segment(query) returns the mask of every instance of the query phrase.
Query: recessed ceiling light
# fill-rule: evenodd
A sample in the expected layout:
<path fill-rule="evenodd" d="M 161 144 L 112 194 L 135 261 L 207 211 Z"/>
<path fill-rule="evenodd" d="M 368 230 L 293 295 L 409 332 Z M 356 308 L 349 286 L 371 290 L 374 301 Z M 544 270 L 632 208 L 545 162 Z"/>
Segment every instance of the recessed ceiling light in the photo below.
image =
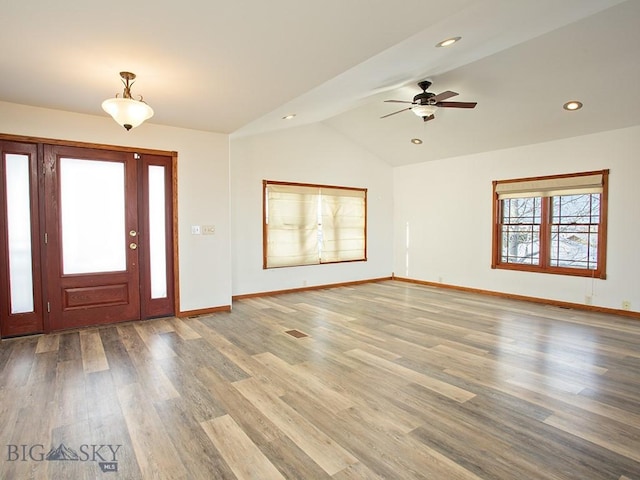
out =
<path fill-rule="evenodd" d="M 281 118 L 284 120 L 289 120 L 293 119 L 296 115 L 297 114 L 291 114 L 287 115 Z"/>
<path fill-rule="evenodd" d="M 419 145 L 423 143 L 423 141 L 421 139 L 417 138 L 412 138 L 410 142 L 416 145 Z"/>
<path fill-rule="evenodd" d="M 564 109 L 569 111 L 573 111 L 581 109 L 583 106 L 582 102 L 577 101 L 570 101 L 566 103 L 563 106 Z"/>
<path fill-rule="evenodd" d="M 445 47 L 450 46 L 458 42 L 463 37 L 458 36 L 456 37 L 452 37 L 444 40 L 440 42 L 435 45 L 437 47 Z"/>

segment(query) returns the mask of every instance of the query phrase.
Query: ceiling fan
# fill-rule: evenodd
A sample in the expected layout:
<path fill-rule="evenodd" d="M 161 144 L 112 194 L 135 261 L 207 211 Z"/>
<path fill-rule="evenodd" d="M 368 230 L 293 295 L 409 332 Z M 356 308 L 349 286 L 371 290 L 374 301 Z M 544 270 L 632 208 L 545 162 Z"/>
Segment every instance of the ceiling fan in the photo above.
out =
<path fill-rule="evenodd" d="M 411 106 L 389 114 L 385 115 L 379 118 L 385 118 L 411 109 L 417 116 L 422 117 L 424 122 L 431 120 L 435 118 L 434 114 L 437 108 L 474 108 L 478 102 L 466 102 L 444 101 L 459 94 L 452 91 L 446 91 L 436 95 L 426 91 L 431 86 L 432 82 L 425 79 L 417 84 L 423 91 L 415 96 L 412 101 L 392 100 L 385 100 L 385 102 L 411 104 Z"/>

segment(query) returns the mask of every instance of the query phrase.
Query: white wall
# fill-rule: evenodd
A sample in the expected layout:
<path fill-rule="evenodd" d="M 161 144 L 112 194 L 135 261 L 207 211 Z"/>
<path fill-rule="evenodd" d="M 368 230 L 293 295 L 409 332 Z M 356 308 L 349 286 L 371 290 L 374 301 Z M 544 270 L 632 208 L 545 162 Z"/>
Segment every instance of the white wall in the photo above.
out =
<path fill-rule="evenodd" d="M 551 142 L 400 167 L 394 170 L 395 209 L 394 214 L 394 270 L 396 275 L 420 280 L 575 303 L 585 303 L 585 296 L 592 296 L 593 305 L 621 310 L 623 300 L 631 301 L 632 311 L 640 311 L 640 152 L 640 126 Z M 610 169 L 609 184 L 607 280 L 594 280 L 586 278 L 491 269 L 492 180 L 588 171 Z M 407 227 L 409 232 L 409 245 L 407 249 Z"/>
<path fill-rule="evenodd" d="M 121 146 L 127 146 L 172 151 L 178 151 L 178 191 L 180 306 L 182 311 L 196 310 L 231 305 L 231 278 L 229 219 L 229 141 L 227 135 L 169 127 L 147 123 L 129 132 L 120 127 L 108 116 L 99 117 L 0 102 L 0 133 Z M 214 224 L 216 228 L 215 236 L 192 236 L 190 225 Z"/>
<path fill-rule="evenodd" d="M 228 135 L 174 128 L 147 123 L 130 132 L 123 131 L 110 118 L 77 114 L 0 102 L 0 132 L 65 140 L 178 151 L 178 198 L 181 310 L 186 311 L 231 305 L 231 294 L 238 295 L 368 279 L 396 275 L 421 280 L 582 304 L 590 294 L 594 305 L 619 309 L 623 300 L 631 301 L 633 311 L 640 311 L 640 188 L 633 186 L 640 178 L 640 126 L 546 143 L 407 166 L 394 169 L 324 124 L 315 124 L 262 135 L 231 140 L 231 169 Z M 606 280 L 491 269 L 491 180 L 595 170 L 610 168 L 608 259 Z M 362 187 L 368 188 L 368 262 L 262 270 L 262 183 L 263 179 Z M 212 236 L 191 236 L 191 225 L 215 224 L 217 232 Z M 406 249 L 407 223 L 411 242 Z M 464 193 L 453 194 L 453 187 Z"/>
<path fill-rule="evenodd" d="M 392 168 L 373 155 L 359 147 L 326 125 L 315 124 L 271 133 L 231 140 L 231 198 L 233 250 L 233 294 L 238 295 L 377 278 L 390 276 L 392 271 Z M 368 188 L 368 260 L 364 262 L 320 265 L 263 270 L 262 265 L 262 179 Z"/>

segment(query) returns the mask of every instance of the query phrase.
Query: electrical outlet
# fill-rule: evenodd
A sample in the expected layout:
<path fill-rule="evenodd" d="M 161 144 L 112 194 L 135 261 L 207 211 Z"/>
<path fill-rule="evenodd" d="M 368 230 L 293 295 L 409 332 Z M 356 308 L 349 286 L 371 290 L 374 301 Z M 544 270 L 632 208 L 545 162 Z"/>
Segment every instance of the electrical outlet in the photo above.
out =
<path fill-rule="evenodd" d="M 198 225 L 192 225 L 191 228 L 191 234 L 194 235 L 200 235 L 201 233 L 201 227 Z"/>
<path fill-rule="evenodd" d="M 202 234 L 205 235 L 211 235 L 215 234 L 215 226 L 213 225 L 203 225 L 202 228 Z"/>
<path fill-rule="evenodd" d="M 622 303 L 622 309 L 625 310 L 631 310 L 631 302 L 627 300 L 623 300 Z"/>

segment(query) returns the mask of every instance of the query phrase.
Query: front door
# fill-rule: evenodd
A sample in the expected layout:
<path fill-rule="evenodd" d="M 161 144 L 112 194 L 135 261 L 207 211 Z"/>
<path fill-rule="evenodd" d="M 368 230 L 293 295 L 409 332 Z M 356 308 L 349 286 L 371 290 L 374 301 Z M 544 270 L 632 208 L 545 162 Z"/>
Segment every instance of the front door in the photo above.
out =
<path fill-rule="evenodd" d="M 98 324 L 140 319 L 140 283 L 137 169 L 136 161 L 131 153 L 54 145 L 44 145 L 44 183 L 47 278 L 49 321 L 49 329 L 54 330 Z"/>
<path fill-rule="evenodd" d="M 174 315 L 175 311 L 174 292 L 174 187 L 176 154 L 167 152 L 145 151 L 135 153 L 128 149 L 112 149 L 21 141 L 0 135 L 0 337 L 20 335 L 109 323 Z"/>

